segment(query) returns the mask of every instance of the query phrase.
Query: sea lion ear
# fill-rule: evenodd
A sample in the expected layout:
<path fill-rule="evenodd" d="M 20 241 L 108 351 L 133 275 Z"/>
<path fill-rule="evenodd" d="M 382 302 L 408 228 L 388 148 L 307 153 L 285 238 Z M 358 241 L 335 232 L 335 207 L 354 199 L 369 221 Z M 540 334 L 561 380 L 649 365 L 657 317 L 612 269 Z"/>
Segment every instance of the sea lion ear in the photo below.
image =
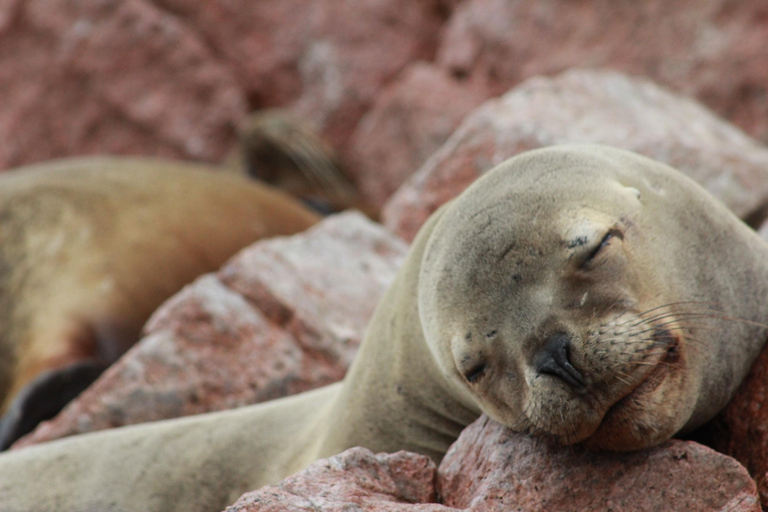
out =
<path fill-rule="evenodd" d="M 105 364 L 92 360 L 76 362 L 68 366 L 47 371 L 38 376 L 20 391 L 9 407 L 7 412 L 0 420 L 0 451 L 7 450 L 16 440 L 29 433 L 41 422 L 53 418 L 67 404 L 93 383 L 106 368 Z"/>

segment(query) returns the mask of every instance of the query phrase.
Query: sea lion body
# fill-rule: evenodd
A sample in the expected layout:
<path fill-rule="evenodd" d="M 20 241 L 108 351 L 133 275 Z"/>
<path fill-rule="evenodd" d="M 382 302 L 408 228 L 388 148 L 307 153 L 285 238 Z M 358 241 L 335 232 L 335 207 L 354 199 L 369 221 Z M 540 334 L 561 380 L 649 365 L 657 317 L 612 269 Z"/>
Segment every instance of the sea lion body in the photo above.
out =
<path fill-rule="evenodd" d="M 4 411 L 17 393 L 44 371 L 62 368 L 87 358 L 110 364 L 138 339 L 143 322 L 160 303 L 202 273 L 215 270 L 239 249 L 262 237 L 292 234 L 312 226 L 319 218 L 291 197 L 246 179 L 220 173 L 201 165 L 146 159 L 97 157 L 63 160 L 19 169 L 0 176 L 0 402 Z"/>
<path fill-rule="evenodd" d="M 432 216 L 417 237 L 398 276 L 378 306 L 357 357 L 343 383 L 296 396 L 236 410 L 90 434 L 0 455 L 0 501 L 10 510 L 219 511 L 243 492 L 276 482 L 317 459 L 360 444 L 376 451 L 413 450 L 440 460 L 462 429 L 483 412 L 513 428 L 557 439 L 565 444 L 583 442 L 599 448 L 623 450 L 650 446 L 709 419 L 726 403 L 765 342 L 767 317 L 763 303 L 768 295 L 768 245 L 693 182 L 663 165 L 623 151 L 595 146 L 564 146 L 530 152 L 502 164 Z"/>

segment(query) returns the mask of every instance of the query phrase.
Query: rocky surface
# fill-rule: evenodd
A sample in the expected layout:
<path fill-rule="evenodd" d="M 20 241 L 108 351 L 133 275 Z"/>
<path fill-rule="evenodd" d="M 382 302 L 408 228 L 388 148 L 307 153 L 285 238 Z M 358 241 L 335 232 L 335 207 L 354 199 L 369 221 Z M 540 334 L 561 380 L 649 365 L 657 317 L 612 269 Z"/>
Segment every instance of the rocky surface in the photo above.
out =
<path fill-rule="evenodd" d="M 428 63 L 416 63 L 407 68 L 392 85 L 384 90 L 359 124 L 352 140 L 352 168 L 365 170 L 358 174 L 357 185 L 362 195 L 373 205 L 380 207 L 448 138 L 465 117 L 487 97 L 480 91 L 474 93 L 456 81 L 449 73 Z"/>
<path fill-rule="evenodd" d="M 712 423 L 703 429 L 704 440 L 715 449 L 733 457 L 745 466 L 755 480 L 764 509 L 768 509 L 768 351 L 763 351 L 753 366 L 749 374 L 727 407 Z"/>
<path fill-rule="evenodd" d="M 768 67 L 762 65 L 768 57 L 768 6 L 759 1 L 700 0 L 625 2 L 617 3 L 610 0 L 593 0 L 578 2 L 563 0 L 540 2 L 533 0 L 468 0 L 459 4 L 447 24 L 439 47 L 436 63 L 468 83 L 487 88 L 489 95 L 499 95 L 523 80 L 536 75 L 552 75 L 574 67 L 604 68 L 646 77 L 673 90 L 696 98 L 719 114 L 763 141 L 768 141 Z"/>
<path fill-rule="evenodd" d="M 0 91 L 4 100 L 0 108 L 0 168 L 71 154 L 99 153 L 159 155 L 211 161 L 221 160 L 234 142 L 234 127 L 250 109 L 291 105 L 323 131 L 332 142 L 343 148 L 358 120 L 384 84 L 411 61 L 433 57 L 446 10 L 439 1 L 410 2 L 406 0 L 364 0 L 352 3 L 341 0 L 318 0 L 309 4 L 300 0 L 272 0 L 256 2 L 197 2 L 193 0 L 84 0 L 74 3 L 64 0 L 10 0 L 0 4 Z"/>
<path fill-rule="evenodd" d="M 634 511 L 662 510 L 669 511 L 744 511 L 757 512 L 761 511 L 755 485 L 745 469 L 734 460 L 693 442 L 671 441 L 653 449 L 629 453 L 593 453 L 578 447 L 563 447 L 551 446 L 542 441 L 511 432 L 484 416 L 465 429 L 446 455 L 439 468 L 438 487 L 445 505 L 461 508 L 467 507 L 473 511 L 505 511 L 509 510 L 575 512 L 599 510 Z"/>
<path fill-rule="evenodd" d="M 146 327 L 146 336 L 102 377 L 52 421 L 43 424 L 34 432 L 16 443 L 16 448 L 42 441 L 117 426 L 231 408 L 312 389 L 341 379 L 352 359 L 375 305 L 395 274 L 406 251 L 405 244 L 356 212 L 331 217 L 304 234 L 259 242 L 241 252 L 216 274 L 204 276 L 167 302 L 153 315 Z"/>
<path fill-rule="evenodd" d="M 385 225 L 404 238 L 410 240 L 427 217 L 442 204 L 458 194 L 485 171 L 520 152 L 549 145 L 573 142 L 586 142 L 607 144 L 635 151 L 671 165 L 690 176 L 742 217 L 758 223 L 764 214 L 762 210 L 768 201 L 768 150 L 763 146 L 694 101 L 667 91 L 644 79 L 628 77 L 617 73 L 586 70 L 573 70 L 551 78 L 539 77 L 528 80 L 499 99 L 489 100 L 469 116 L 449 139 L 389 201 L 382 214 Z"/>
<path fill-rule="evenodd" d="M 438 512 L 454 510 L 434 503 L 436 497 L 434 484 L 436 472 L 435 464 L 428 457 L 403 451 L 392 454 L 374 454 L 366 448 L 352 448 L 338 455 L 317 461 L 301 472 L 284 480 L 275 486 L 267 486 L 257 491 L 245 494 L 233 505 L 227 508 L 226 512 L 274 512 L 290 510 L 300 512 L 342 512 L 355 510 L 397 512 Z"/>
<path fill-rule="evenodd" d="M 402 512 L 464 510 L 475 512 L 508 511 L 512 510 L 574 512 L 601 510 L 627 512 L 652 510 L 714 512 L 759 512 L 761 508 L 755 484 L 744 467 L 731 458 L 693 442 L 673 440 L 653 449 L 630 453 L 593 453 L 578 447 L 563 447 L 511 432 L 484 416 L 467 428 L 449 450 L 436 473 L 434 463 L 427 457 L 406 452 L 375 455 L 365 448 L 353 448 L 333 457 L 316 461 L 305 470 L 275 485 L 245 494 L 225 512 L 260 512 L 284 510 L 339 511 L 354 510 Z"/>
<path fill-rule="evenodd" d="M 288 106 L 319 130 L 338 148 L 370 202 L 377 207 L 409 173 L 414 172 L 477 102 L 499 95 L 534 75 L 552 75 L 573 67 L 605 68 L 645 76 L 676 91 L 694 97 L 762 141 L 768 141 L 767 7 L 758 1 L 688 0 L 672 3 L 661 0 L 618 4 L 605 0 L 540 2 L 495 0 L 363 0 L 351 3 L 343 0 L 270 0 L 240 3 L 185 0 L 81 0 L 9 0 L 0 5 L 0 131 L 0 169 L 49 158 L 88 153 L 144 154 L 219 162 L 234 144 L 234 128 L 250 110 Z"/>

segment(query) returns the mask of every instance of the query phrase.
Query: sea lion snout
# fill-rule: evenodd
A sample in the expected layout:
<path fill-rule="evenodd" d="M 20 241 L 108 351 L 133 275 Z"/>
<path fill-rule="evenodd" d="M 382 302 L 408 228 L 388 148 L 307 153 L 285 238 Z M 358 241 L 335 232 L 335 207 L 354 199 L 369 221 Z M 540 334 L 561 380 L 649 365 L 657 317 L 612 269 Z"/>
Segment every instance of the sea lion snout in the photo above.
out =
<path fill-rule="evenodd" d="M 572 364 L 570 358 L 570 348 L 571 344 L 570 339 L 566 334 L 558 333 L 548 339 L 544 346 L 534 357 L 533 364 L 537 372 L 544 374 L 553 376 L 563 381 L 575 390 L 584 390 L 586 385 L 586 381 L 579 371 Z"/>

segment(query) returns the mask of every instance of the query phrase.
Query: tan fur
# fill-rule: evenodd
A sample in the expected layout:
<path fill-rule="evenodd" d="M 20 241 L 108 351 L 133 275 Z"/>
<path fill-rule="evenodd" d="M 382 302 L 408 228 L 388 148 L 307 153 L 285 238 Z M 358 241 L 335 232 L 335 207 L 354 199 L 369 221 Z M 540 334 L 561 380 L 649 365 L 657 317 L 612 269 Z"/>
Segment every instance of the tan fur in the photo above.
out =
<path fill-rule="evenodd" d="M 399 274 L 374 314 L 359 354 L 343 384 L 243 409 L 101 432 L 0 455 L 0 501 L 10 510 L 217 511 L 244 492 L 281 479 L 316 459 L 359 444 L 376 451 L 414 450 L 439 460 L 464 427 L 483 411 L 515 429 L 535 431 L 568 443 L 582 441 L 615 449 L 640 448 L 707 421 L 728 400 L 766 339 L 764 298 L 768 295 L 768 246 L 693 182 L 662 165 L 623 151 L 593 146 L 567 146 L 530 152 L 503 164 L 433 216 L 419 234 Z M 536 357 L 556 332 L 570 336 L 572 364 L 584 375 L 583 390 L 537 369 Z M 652 335 L 605 334 L 609 329 L 644 321 Z M 695 325 L 684 322 L 689 311 L 702 312 Z M 622 238 L 605 239 L 605 230 L 620 229 Z M 638 349 L 632 356 L 624 350 L 636 342 Z M 484 361 L 484 371 L 472 373 Z"/>
<path fill-rule="evenodd" d="M 317 217 L 286 195 L 241 178 L 224 175 L 204 166 L 144 159 L 85 158 L 60 161 L 18 169 L 0 177 L 0 359 L 0 402 L 6 406 L 15 393 L 41 371 L 61 366 L 86 357 L 102 358 L 109 363 L 126 350 L 138 337 L 143 322 L 163 300 L 202 273 L 216 269 L 237 250 L 262 237 L 291 234 L 303 230 L 317 221 Z"/>
<path fill-rule="evenodd" d="M 279 109 L 256 111 L 243 120 L 238 130 L 238 145 L 226 164 L 228 168 L 237 172 L 245 172 L 255 178 L 311 203 L 323 206 L 334 212 L 350 209 L 358 209 L 373 219 L 377 218 L 378 212 L 361 198 L 351 183 L 340 158 L 336 151 L 311 128 L 306 121 L 298 119 L 285 110 Z"/>

